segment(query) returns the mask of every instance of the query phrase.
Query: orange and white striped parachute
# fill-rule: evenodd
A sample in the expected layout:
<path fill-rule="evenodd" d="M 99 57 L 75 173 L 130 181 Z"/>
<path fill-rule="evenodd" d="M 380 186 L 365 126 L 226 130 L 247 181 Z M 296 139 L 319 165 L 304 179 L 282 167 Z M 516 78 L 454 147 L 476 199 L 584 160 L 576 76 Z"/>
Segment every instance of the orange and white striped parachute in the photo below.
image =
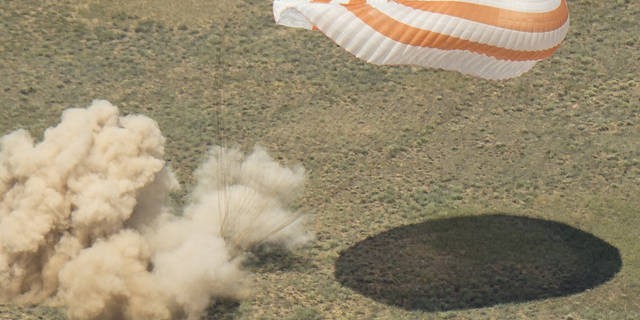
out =
<path fill-rule="evenodd" d="M 503 79 L 516 77 L 532 68 L 535 63 L 548 57 L 557 49 L 568 32 L 569 18 L 566 0 L 339 0 L 274 0 L 273 9 L 276 23 L 287 26 L 319 30 L 352 54 L 373 64 L 414 65 L 451 70 L 487 79 Z"/>

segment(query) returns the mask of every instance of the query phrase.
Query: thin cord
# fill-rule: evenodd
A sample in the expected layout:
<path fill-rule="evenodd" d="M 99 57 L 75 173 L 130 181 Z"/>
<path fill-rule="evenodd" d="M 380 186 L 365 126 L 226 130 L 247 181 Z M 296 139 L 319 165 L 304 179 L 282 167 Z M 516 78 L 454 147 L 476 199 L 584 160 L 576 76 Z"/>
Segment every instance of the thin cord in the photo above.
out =
<path fill-rule="evenodd" d="M 214 81 L 215 85 L 218 89 L 218 95 L 219 99 L 215 113 L 216 128 L 219 141 L 217 143 L 220 147 L 217 155 L 218 161 L 218 165 L 217 172 L 221 189 L 220 193 L 218 193 L 219 198 L 218 205 L 218 213 L 223 215 L 219 217 L 220 225 L 220 235 L 225 237 L 225 225 L 228 219 L 229 213 L 228 178 L 227 174 L 229 169 L 224 165 L 227 164 L 226 157 L 227 144 L 224 126 L 223 115 L 225 108 L 224 81 L 225 72 L 224 59 L 224 50 L 226 43 L 226 22 L 219 23 L 220 41 L 216 56 L 216 77 Z"/>

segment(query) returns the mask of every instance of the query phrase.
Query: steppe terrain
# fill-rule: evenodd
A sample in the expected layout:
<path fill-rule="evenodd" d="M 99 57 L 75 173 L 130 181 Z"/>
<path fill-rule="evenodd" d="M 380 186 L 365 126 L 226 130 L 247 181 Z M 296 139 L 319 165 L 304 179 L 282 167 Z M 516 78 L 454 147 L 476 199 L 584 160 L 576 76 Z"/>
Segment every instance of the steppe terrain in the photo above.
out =
<path fill-rule="evenodd" d="M 309 174 L 306 189 L 296 206 L 309 216 L 309 228 L 316 233 L 315 243 L 292 254 L 271 253 L 246 262 L 255 276 L 254 295 L 246 301 L 213 304 L 209 318 L 246 319 L 640 319 L 640 23 L 640 0 L 570 0 L 571 28 L 563 45 L 554 55 L 517 79 L 495 82 L 439 70 L 369 65 L 349 55 L 319 33 L 275 26 L 270 1 L 68 0 L 52 1 L 0 0 L 0 131 L 2 135 L 23 127 L 39 138 L 47 127 L 57 124 L 63 109 L 88 106 L 93 99 L 107 99 L 127 114 L 141 113 L 157 121 L 166 139 L 167 158 L 185 188 L 173 196 L 179 203 L 193 184 L 193 172 L 211 145 L 229 145 L 248 150 L 258 143 L 280 162 L 303 165 Z M 63 311 L 40 306 L 1 305 L 0 319 L 65 319 Z"/>

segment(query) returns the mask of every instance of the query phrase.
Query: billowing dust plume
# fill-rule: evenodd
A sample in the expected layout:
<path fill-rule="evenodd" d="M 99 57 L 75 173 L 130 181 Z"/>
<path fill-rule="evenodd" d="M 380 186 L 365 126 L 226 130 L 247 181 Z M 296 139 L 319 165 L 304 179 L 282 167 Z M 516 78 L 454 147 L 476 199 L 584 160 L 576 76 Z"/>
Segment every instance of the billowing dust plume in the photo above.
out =
<path fill-rule="evenodd" d="M 95 101 L 87 109 L 70 109 L 64 112 L 60 124 L 45 131 L 43 141 L 35 143 L 27 131 L 19 130 L 0 138 L 0 289 L 0 302 L 7 303 L 64 305 L 71 319 L 198 319 L 215 298 L 242 299 L 248 291 L 247 275 L 241 268 L 242 257 L 257 245 L 270 242 L 292 248 L 310 239 L 303 228 L 298 215 L 286 209 L 303 188 L 304 172 L 301 167 L 287 168 L 278 164 L 258 147 L 248 157 L 234 149 L 212 148 L 208 158 L 195 173 L 197 183 L 184 209 L 177 213 L 167 203 L 169 193 L 179 187 L 177 181 L 163 159 L 165 141 L 155 121 L 142 115 L 120 116 L 117 108 L 106 101 Z"/>

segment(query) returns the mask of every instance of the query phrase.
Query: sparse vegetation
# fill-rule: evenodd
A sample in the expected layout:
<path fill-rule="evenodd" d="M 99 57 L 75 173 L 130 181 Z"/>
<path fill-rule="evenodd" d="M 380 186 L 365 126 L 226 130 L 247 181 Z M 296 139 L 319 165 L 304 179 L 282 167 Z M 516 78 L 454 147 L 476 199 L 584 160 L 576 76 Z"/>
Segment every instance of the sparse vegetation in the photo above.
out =
<path fill-rule="evenodd" d="M 311 215 L 311 227 L 317 234 L 316 244 L 279 265 L 268 260 L 250 265 L 256 273 L 254 296 L 240 304 L 224 303 L 210 313 L 212 319 L 515 319 L 640 319 L 640 213 L 640 20 L 640 1 L 570 0 L 572 26 L 565 42 L 556 54 L 519 78 L 502 82 L 485 81 L 450 72 L 403 67 L 381 67 L 367 64 L 342 51 L 321 34 L 279 27 L 272 22 L 270 0 L 200 1 L 0 0 L 0 135 L 23 127 L 36 136 L 58 121 L 63 108 L 87 106 L 93 98 L 108 99 L 126 113 L 143 113 L 158 121 L 167 140 L 167 157 L 185 189 L 174 197 L 180 202 L 195 180 L 192 173 L 212 144 L 238 145 L 246 150 L 257 143 L 264 145 L 279 162 L 303 164 L 309 173 L 308 185 L 298 207 Z M 338 283 L 334 275 L 335 264 L 344 251 L 369 238 L 391 229 L 439 218 L 498 213 L 558 221 L 591 234 L 619 249 L 623 268 L 610 281 L 586 291 L 559 297 L 451 311 L 411 310 L 378 302 Z M 0 319 L 64 319 L 59 309 L 0 305 Z M 459 294 L 471 301 L 477 297 L 472 288 Z"/>

